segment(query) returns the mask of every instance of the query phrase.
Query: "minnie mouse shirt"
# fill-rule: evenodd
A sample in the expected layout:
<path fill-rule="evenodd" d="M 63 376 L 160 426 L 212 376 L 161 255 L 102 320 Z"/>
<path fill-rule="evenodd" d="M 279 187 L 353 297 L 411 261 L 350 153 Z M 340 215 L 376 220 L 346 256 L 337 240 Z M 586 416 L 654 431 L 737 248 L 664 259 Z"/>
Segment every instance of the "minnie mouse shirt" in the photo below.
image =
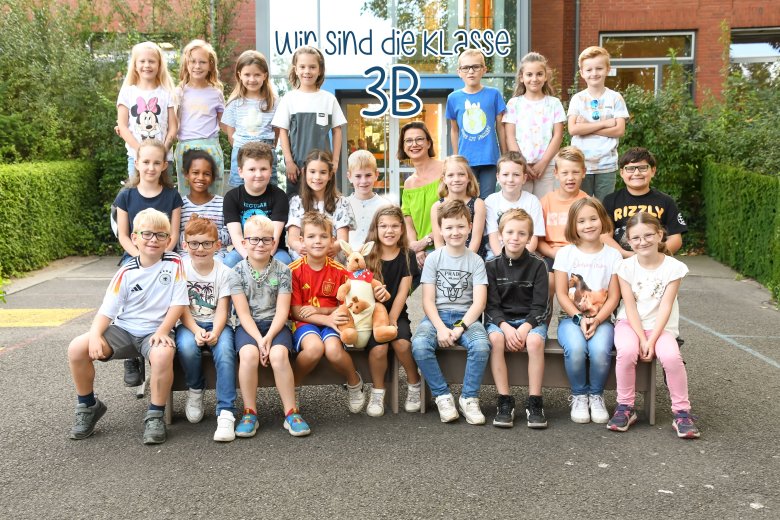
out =
<path fill-rule="evenodd" d="M 117 106 L 126 106 L 129 112 L 129 119 L 128 126 L 134 137 L 139 143 L 147 139 L 156 139 L 164 143 L 168 128 L 168 110 L 172 105 L 172 94 L 163 87 L 158 87 L 152 90 L 144 90 L 135 85 L 126 85 L 121 88 L 117 102 Z M 135 157 L 135 151 L 130 145 L 126 144 L 127 153 L 129 157 Z"/>

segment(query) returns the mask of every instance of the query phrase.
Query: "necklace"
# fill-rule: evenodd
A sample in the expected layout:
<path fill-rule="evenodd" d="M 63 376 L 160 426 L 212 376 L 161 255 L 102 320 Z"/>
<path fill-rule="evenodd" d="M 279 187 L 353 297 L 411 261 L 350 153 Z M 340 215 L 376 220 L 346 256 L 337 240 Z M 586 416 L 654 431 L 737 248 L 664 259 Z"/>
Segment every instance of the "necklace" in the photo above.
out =
<path fill-rule="evenodd" d="M 248 264 L 251 270 L 251 275 L 254 280 L 259 284 L 266 280 L 270 271 L 271 266 L 272 262 L 271 263 L 270 259 L 267 265 L 262 272 L 258 271 L 250 264 Z"/>

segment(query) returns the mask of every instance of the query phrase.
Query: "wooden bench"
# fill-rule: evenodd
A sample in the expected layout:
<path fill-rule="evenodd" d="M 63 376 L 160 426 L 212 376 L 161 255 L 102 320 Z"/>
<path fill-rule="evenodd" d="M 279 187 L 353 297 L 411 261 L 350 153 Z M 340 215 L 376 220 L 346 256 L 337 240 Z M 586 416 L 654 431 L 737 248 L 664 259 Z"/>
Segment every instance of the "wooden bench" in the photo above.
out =
<path fill-rule="evenodd" d="M 565 369 L 563 351 L 556 339 L 547 339 L 545 346 L 545 366 L 542 388 L 571 388 Z M 655 425 L 656 375 L 656 360 L 650 362 L 638 362 L 636 372 L 636 391 L 644 395 L 644 411 L 650 425 Z M 447 384 L 462 384 L 466 363 L 466 349 L 459 345 L 445 349 L 437 349 L 437 358 Z M 527 352 L 506 352 L 509 386 L 528 386 L 528 359 Z M 615 353 L 613 350 L 610 373 L 604 389 L 616 389 L 615 368 Z M 488 362 L 483 378 L 482 385 L 495 385 Z M 425 413 L 427 404 L 431 398 L 430 391 L 424 381 L 425 395 L 421 404 L 421 412 Z"/>
<path fill-rule="evenodd" d="M 388 354 L 388 369 L 385 376 L 386 400 L 393 413 L 397 414 L 399 405 L 399 362 L 390 348 Z M 302 386 L 337 385 L 345 383 L 344 377 L 333 369 L 324 355 L 318 365 L 305 379 Z M 167 425 L 171 423 L 173 412 L 173 392 L 187 390 L 184 373 L 178 359 L 174 359 L 174 379 L 171 392 L 167 400 L 164 419 Z M 361 375 L 365 383 L 371 382 L 368 364 L 368 349 L 361 350 L 348 348 L 356 369 Z M 215 389 L 216 379 L 215 369 L 210 351 L 205 350 L 202 360 L 202 366 L 207 389 Z M 266 367 L 260 366 L 258 386 L 262 388 L 276 387 L 272 369 L 270 365 Z M 240 398 L 240 393 L 237 376 L 236 381 L 237 393 Z"/>

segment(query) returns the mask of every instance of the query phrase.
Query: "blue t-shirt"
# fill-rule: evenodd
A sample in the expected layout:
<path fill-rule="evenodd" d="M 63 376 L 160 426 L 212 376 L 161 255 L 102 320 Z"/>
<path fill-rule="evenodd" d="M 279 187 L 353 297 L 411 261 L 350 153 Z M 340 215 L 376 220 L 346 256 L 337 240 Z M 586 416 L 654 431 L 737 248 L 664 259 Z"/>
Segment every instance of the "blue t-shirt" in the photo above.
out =
<path fill-rule="evenodd" d="M 453 92 L 447 97 L 446 114 L 447 119 L 456 121 L 459 129 L 458 148 L 459 154 L 465 156 L 471 166 L 495 165 L 499 157 L 499 149 L 496 130 L 496 119 L 498 115 L 506 111 L 506 106 L 499 90 L 488 86 L 484 86 L 478 93 L 465 93 L 462 89 Z"/>
<path fill-rule="evenodd" d="M 176 189 L 164 187 L 160 193 L 155 197 L 147 198 L 140 194 L 137 188 L 130 188 L 121 190 L 114 201 L 114 205 L 127 212 L 130 226 L 130 233 L 133 233 L 133 222 L 136 215 L 141 211 L 148 208 L 153 208 L 166 214 L 170 221 L 174 209 L 182 207 L 183 201 L 180 195 Z"/>

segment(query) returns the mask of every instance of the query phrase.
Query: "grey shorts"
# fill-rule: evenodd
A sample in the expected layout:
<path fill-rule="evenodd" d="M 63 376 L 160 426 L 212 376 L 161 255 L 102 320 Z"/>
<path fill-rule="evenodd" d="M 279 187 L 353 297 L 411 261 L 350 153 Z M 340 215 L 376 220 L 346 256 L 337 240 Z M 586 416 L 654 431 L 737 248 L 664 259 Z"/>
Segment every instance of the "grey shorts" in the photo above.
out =
<path fill-rule="evenodd" d="M 113 353 L 107 358 L 101 361 L 107 361 L 115 359 L 129 359 L 138 357 L 140 355 L 148 360 L 151 349 L 150 340 L 154 333 L 143 336 L 136 336 L 118 326 L 111 324 L 103 335 Z M 176 340 L 172 330 L 169 335 L 172 339 Z"/>

